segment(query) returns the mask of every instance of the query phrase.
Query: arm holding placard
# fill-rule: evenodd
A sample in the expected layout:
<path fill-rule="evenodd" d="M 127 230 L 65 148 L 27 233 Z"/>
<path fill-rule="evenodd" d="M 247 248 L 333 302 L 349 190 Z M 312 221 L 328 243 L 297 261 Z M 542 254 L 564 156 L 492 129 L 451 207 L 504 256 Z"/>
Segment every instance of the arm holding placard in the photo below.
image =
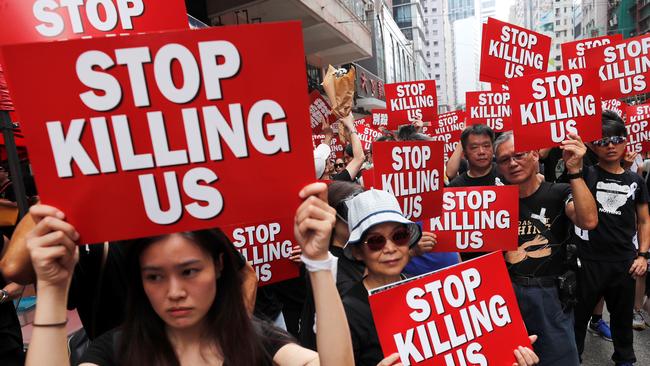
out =
<path fill-rule="evenodd" d="M 332 128 L 328 122 L 326 118 L 322 117 L 322 130 L 325 136 L 325 137 L 322 143 L 328 146 L 330 146 L 334 133 Z"/>
<path fill-rule="evenodd" d="M 650 216 L 647 203 L 636 204 L 638 241 L 639 246 L 638 253 L 647 253 L 650 248 Z M 648 266 L 648 259 L 642 255 L 638 255 L 634 261 L 629 271 L 634 277 L 641 277 L 646 274 Z"/>
<path fill-rule="evenodd" d="M 353 115 L 350 113 L 349 115 L 341 119 L 341 121 L 349 134 L 349 141 L 352 147 L 353 151 L 353 159 L 347 164 L 346 169 L 350 175 L 350 177 L 354 180 L 357 176 L 362 166 L 365 159 L 365 156 L 361 142 L 359 138 L 356 133 L 356 130 L 354 126 L 354 122 Z"/>
<path fill-rule="evenodd" d="M 563 152 L 563 160 L 564 160 L 571 186 L 573 201 L 566 204 L 566 211 L 567 215 L 575 225 L 584 230 L 592 230 L 598 225 L 598 215 L 596 203 L 593 196 L 582 177 L 583 158 L 586 153 L 586 147 L 579 136 L 575 134 L 569 134 L 567 139 L 563 141 L 560 147 Z"/>
<path fill-rule="evenodd" d="M 10 241 L 5 245 L 4 252 L 0 261 L 0 269 L 3 275 L 7 280 L 24 285 L 33 284 L 36 280 L 36 275 L 32 266 L 29 251 L 26 244 L 25 235 L 34 228 L 35 224 L 34 220 L 30 214 L 26 214 L 20 221 L 16 227 Z"/>
<path fill-rule="evenodd" d="M 453 153 L 449 158 L 446 165 L 446 174 L 449 180 L 450 181 L 457 176 L 460 168 L 460 164 L 462 157 L 462 146 L 460 142 L 455 146 L 456 147 Z"/>

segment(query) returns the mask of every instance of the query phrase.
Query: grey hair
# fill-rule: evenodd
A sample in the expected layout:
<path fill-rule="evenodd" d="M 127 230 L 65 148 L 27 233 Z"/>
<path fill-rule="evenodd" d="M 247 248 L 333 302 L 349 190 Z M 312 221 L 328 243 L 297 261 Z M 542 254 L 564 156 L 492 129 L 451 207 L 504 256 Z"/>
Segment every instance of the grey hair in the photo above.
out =
<path fill-rule="evenodd" d="M 513 133 L 512 131 L 508 131 L 503 133 L 495 140 L 495 141 L 493 145 L 494 151 L 495 156 L 500 145 L 512 139 L 514 139 Z"/>

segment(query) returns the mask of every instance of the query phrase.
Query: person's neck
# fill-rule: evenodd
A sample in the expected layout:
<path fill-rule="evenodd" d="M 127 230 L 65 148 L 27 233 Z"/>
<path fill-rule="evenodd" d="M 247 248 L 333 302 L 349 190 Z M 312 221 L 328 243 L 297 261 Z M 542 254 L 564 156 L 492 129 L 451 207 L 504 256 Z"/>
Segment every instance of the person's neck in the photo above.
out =
<path fill-rule="evenodd" d="M 519 197 L 522 198 L 529 197 L 538 190 L 542 182 L 542 181 L 537 174 L 532 174 L 527 180 L 519 184 Z"/>
<path fill-rule="evenodd" d="M 189 350 L 200 346 L 202 339 L 203 334 L 201 325 L 196 325 L 189 328 L 177 329 L 167 326 L 166 331 L 169 340 L 178 355 L 187 350 Z"/>
<path fill-rule="evenodd" d="M 620 174 L 624 172 L 624 168 L 621 167 L 620 162 L 616 161 L 609 162 L 607 161 L 599 161 L 598 164 L 599 167 L 607 172 L 614 174 Z"/>
<path fill-rule="evenodd" d="M 489 165 L 487 167 L 483 168 L 471 167 L 468 171 L 468 176 L 472 178 L 479 178 L 485 176 L 489 174 L 493 166 Z"/>
<path fill-rule="evenodd" d="M 385 276 L 368 273 L 368 276 L 364 280 L 364 285 L 367 290 L 372 290 L 376 288 L 391 284 L 397 282 L 401 280 L 401 275 L 391 276 Z"/>

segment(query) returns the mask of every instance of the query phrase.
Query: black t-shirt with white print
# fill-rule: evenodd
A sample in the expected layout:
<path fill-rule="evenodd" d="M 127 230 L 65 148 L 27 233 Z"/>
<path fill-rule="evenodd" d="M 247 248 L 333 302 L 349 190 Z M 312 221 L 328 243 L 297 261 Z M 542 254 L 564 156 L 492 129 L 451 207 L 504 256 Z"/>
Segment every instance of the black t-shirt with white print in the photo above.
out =
<path fill-rule="evenodd" d="M 482 186 L 486 186 L 503 185 L 502 180 L 499 178 L 496 167 L 496 164 L 493 164 L 492 168 L 489 173 L 481 177 L 470 177 L 467 171 L 461 174 L 455 178 L 451 180 L 448 186 L 451 187 L 459 187 Z"/>
<path fill-rule="evenodd" d="M 517 251 L 509 251 L 505 253 L 506 262 L 511 276 L 534 277 L 556 276 L 562 274 L 565 269 L 566 246 L 569 235 L 569 220 L 565 212 L 566 205 L 572 198 L 570 184 L 542 182 L 537 191 L 529 196 L 519 200 L 520 206 L 519 210 L 518 235 L 519 246 Z"/>
<path fill-rule="evenodd" d="M 580 258 L 599 261 L 624 261 L 636 258 L 636 251 L 633 240 L 637 228 L 636 211 L 636 205 L 649 202 L 648 190 L 644 181 L 638 174 L 626 171 L 621 174 L 613 174 L 604 170 L 598 165 L 585 169 L 585 181 L 596 201 L 598 212 L 598 226 L 593 230 L 588 231 L 575 228 L 576 243 L 578 244 L 578 254 Z"/>

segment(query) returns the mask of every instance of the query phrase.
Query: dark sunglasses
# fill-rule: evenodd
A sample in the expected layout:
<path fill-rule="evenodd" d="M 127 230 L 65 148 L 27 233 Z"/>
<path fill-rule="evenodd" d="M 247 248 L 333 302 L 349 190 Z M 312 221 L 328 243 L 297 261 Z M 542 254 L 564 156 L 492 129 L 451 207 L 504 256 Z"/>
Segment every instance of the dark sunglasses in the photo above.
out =
<path fill-rule="evenodd" d="M 343 167 L 346 165 L 344 163 L 337 163 L 334 165 L 336 168 Z"/>
<path fill-rule="evenodd" d="M 390 238 L 391 241 L 398 246 L 405 246 L 410 244 L 411 234 L 410 230 L 405 226 L 401 226 L 393 231 Z M 371 251 L 379 251 L 383 249 L 389 239 L 382 235 L 373 233 L 366 237 L 362 244 L 366 244 Z"/>
<path fill-rule="evenodd" d="M 627 140 L 626 137 L 622 136 L 610 136 L 612 137 L 607 137 L 603 138 L 600 140 L 593 141 L 592 144 L 596 146 L 602 146 L 600 147 L 608 146 L 610 142 L 615 145 L 618 145 L 623 143 Z"/>

